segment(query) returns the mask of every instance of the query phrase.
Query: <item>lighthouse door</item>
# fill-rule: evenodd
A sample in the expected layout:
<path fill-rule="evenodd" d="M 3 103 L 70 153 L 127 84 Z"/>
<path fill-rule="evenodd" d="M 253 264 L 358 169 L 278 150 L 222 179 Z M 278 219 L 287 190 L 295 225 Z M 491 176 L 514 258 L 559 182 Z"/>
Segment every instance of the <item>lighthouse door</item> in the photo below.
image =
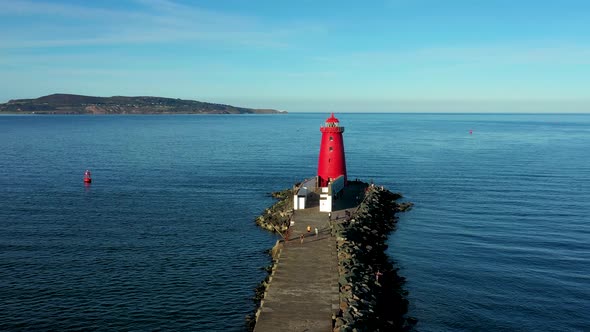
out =
<path fill-rule="evenodd" d="M 305 209 L 306 196 L 305 198 L 305 196 L 302 196 L 298 197 L 298 208 L 301 209 Z"/>

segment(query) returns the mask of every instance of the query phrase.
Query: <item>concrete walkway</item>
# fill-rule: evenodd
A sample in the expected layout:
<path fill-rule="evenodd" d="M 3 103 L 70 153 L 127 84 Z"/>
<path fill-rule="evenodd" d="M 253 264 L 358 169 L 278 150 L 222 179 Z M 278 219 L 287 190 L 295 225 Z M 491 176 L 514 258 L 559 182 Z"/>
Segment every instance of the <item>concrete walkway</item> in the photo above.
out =
<path fill-rule="evenodd" d="M 269 286 L 261 308 L 261 312 L 255 327 L 255 332 L 296 331 L 323 331 L 328 332 L 332 330 L 332 314 L 338 309 L 338 277 L 335 239 L 330 234 L 327 214 L 319 212 L 317 207 L 296 211 L 293 218 L 295 224 L 291 227 L 289 241 L 283 244 L 276 269 Z M 312 227 L 311 233 L 307 233 L 306 228 L 308 224 Z M 314 230 L 317 226 L 319 233 L 316 237 Z M 299 240 L 302 233 L 304 236 L 303 243 Z"/>
<path fill-rule="evenodd" d="M 290 230 L 288 241 L 284 243 L 274 272 L 261 306 L 260 312 L 254 332 L 299 331 L 319 331 L 328 332 L 332 331 L 332 317 L 339 309 L 338 268 L 335 238 L 331 236 L 327 213 L 320 213 L 318 206 L 302 210 L 296 210 L 293 216 L 295 223 Z M 342 198 L 341 207 L 355 207 L 358 191 L 350 190 L 347 196 Z M 344 217 L 344 210 L 333 212 L 333 217 L 337 216 Z M 307 225 L 311 226 L 311 233 L 306 232 Z M 304 236 L 303 243 L 299 240 L 302 233 Z M 314 228 L 318 228 L 319 234 L 315 235 Z"/>

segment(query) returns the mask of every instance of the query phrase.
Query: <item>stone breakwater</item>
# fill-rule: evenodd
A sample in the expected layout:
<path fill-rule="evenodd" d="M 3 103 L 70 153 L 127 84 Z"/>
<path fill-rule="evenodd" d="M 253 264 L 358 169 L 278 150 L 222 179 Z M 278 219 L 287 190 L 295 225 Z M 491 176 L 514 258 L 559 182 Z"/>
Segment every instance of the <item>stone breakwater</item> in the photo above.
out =
<path fill-rule="evenodd" d="M 255 223 L 260 227 L 272 232 L 278 233 L 282 236 L 288 229 L 293 211 L 293 189 L 287 189 L 280 191 L 269 194 L 278 201 L 270 207 L 264 210 L 262 214 L 255 219 Z M 258 284 L 254 291 L 254 295 L 252 299 L 256 307 L 253 313 L 245 317 L 246 327 L 248 331 L 253 331 L 259 314 L 260 307 L 265 295 L 267 289 L 272 278 L 273 273 L 276 268 L 276 263 L 279 256 L 282 243 L 278 240 L 273 248 L 267 251 L 272 260 L 270 264 L 263 268 L 267 273 L 265 279 Z"/>
<path fill-rule="evenodd" d="M 338 274 L 338 304 L 333 306 L 332 325 L 333 331 L 406 331 L 412 329 L 417 320 L 406 316 L 408 302 L 405 297 L 408 293 L 402 289 L 404 278 L 399 276 L 395 265 L 386 254 L 388 235 L 395 230 L 397 219 L 395 213 L 406 211 L 412 207 L 412 203 L 396 203 L 402 196 L 379 187 L 361 183 L 366 190 L 359 197 L 363 200 L 344 217 L 339 212 L 340 217 L 331 221 L 328 233 L 336 241 L 337 271 L 335 265 L 334 272 Z M 271 194 L 279 200 L 256 219 L 256 223 L 263 228 L 283 235 L 287 233 L 294 212 L 292 204 L 293 190 L 286 190 Z M 256 304 L 255 312 L 246 318 L 248 330 L 254 330 L 267 293 L 278 265 L 282 250 L 285 244 L 283 240 L 279 240 L 269 252 L 273 262 L 266 268 L 268 275 L 256 288 L 253 300 Z M 336 264 L 336 258 L 333 263 L 326 262 L 326 264 Z"/>
<path fill-rule="evenodd" d="M 276 268 L 277 259 L 278 259 L 282 245 L 278 240 L 274 247 L 268 251 L 269 256 L 271 257 L 272 261 L 269 265 L 263 268 L 267 273 L 265 279 L 256 286 L 252 300 L 255 304 L 255 308 L 252 314 L 245 316 L 245 322 L 247 331 L 254 331 L 257 319 L 260 313 L 260 308 L 268 287 L 272 279 L 272 276 Z"/>
<path fill-rule="evenodd" d="M 338 261 L 340 296 L 340 309 L 334 323 L 334 331 L 398 331 L 411 330 L 417 320 L 405 317 L 408 308 L 407 293 L 403 288 L 404 278 L 397 274 L 397 269 L 385 253 L 388 235 L 395 229 L 397 221 L 395 213 L 406 211 L 412 207 L 412 203 L 395 203 L 403 196 L 370 185 L 367 190 L 363 201 L 352 215 L 341 222 L 334 222 L 332 231 L 337 240 Z"/>
<path fill-rule="evenodd" d="M 282 234 L 288 230 L 290 221 L 293 214 L 293 189 L 287 189 L 285 190 L 271 193 L 271 196 L 279 200 L 269 208 L 265 209 L 262 215 L 256 218 L 255 222 L 259 226 L 272 232 L 276 232 Z"/>

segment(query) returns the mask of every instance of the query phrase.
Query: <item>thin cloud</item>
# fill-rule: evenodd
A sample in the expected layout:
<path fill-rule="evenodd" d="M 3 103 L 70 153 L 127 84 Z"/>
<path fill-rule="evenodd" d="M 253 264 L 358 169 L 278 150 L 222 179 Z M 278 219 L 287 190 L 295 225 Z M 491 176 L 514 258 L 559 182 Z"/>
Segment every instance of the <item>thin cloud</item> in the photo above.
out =
<path fill-rule="evenodd" d="M 180 4 L 166 0 L 135 0 L 136 7 L 129 9 L 117 10 L 75 5 L 70 5 L 17 0 L 0 3 L 0 17 L 12 15 L 30 16 L 43 15 L 44 19 L 36 25 L 18 27 L 9 33 L 5 31 L 0 48 L 6 49 L 15 48 L 54 47 L 95 45 L 167 43 L 189 41 L 219 42 L 245 46 L 268 48 L 289 48 L 287 37 L 305 32 L 300 30 L 298 26 L 272 26 L 253 17 L 226 14 Z M 65 17 L 79 22 L 79 29 L 72 29 L 64 23 L 54 20 L 52 16 Z M 47 32 L 42 26 L 50 26 L 52 30 L 58 30 L 59 34 Z"/>
<path fill-rule="evenodd" d="M 557 43 L 553 44 L 549 43 L 545 44 L 529 45 L 493 45 L 440 48 L 427 49 L 418 51 L 414 55 L 421 59 L 439 59 L 442 61 L 463 62 L 467 63 L 490 62 L 501 64 L 586 64 L 590 62 L 590 48 L 584 45 L 569 44 Z"/>
<path fill-rule="evenodd" d="M 122 18 L 126 15 L 130 15 L 134 16 L 137 14 L 130 12 L 124 12 L 106 9 L 98 7 L 82 6 L 70 4 L 67 5 L 63 4 L 38 1 L 14 0 L 8 1 L 0 2 L 0 16 L 12 16 L 16 15 L 20 16 L 49 15 L 80 19 L 81 18 L 109 18 L 118 17 Z"/>
<path fill-rule="evenodd" d="M 321 78 L 333 78 L 338 76 L 339 74 L 338 72 L 326 71 L 317 71 L 315 72 L 304 71 L 300 72 L 295 72 L 273 73 L 271 74 L 275 74 L 278 76 L 284 76 L 288 78 L 300 78 L 304 79 Z"/>
<path fill-rule="evenodd" d="M 520 45 L 467 45 L 452 47 L 437 47 L 406 49 L 391 51 L 359 52 L 344 54 L 326 55 L 311 57 L 313 61 L 320 63 L 330 63 L 373 66 L 402 65 L 412 63 L 443 64 L 447 65 L 458 64 L 493 64 L 498 65 L 521 64 L 546 64 L 550 65 L 577 64 L 590 64 L 590 46 L 568 43 L 552 43 L 528 45 L 524 43 Z"/>

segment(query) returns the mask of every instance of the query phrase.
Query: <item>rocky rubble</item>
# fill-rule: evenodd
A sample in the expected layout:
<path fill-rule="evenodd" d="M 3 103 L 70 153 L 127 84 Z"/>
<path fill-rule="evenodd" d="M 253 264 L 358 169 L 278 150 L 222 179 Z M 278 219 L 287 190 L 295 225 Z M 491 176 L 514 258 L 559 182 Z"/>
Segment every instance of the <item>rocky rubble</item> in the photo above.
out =
<path fill-rule="evenodd" d="M 288 229 L 290 220 L 293 213 L 293 204 L 292 200 L 293 194 L 293 189 L 287 189 L 282 191 L 272 193 L 271 195 L 278 200 L 275 204 L 265 210 L 255 221 L 257 225 L 272 232 L 283 233 Z"/>
<path fill-rule="evenodd" d="M 387 246 L 386 242 L 389 234 L 395 229 L 397 221 L 394 213 L 408 210 L 412 207 L 412 203 L 395 203 L 402 195 L 372 186 L 367 189 L 365 198 L 356 211 L 351 216 L 340 222 L 336 221 L 333 225 L 333 234 L 337 239 L 339 271 L 340 303 L 339 313 L 334 318 L 334 331 L 406 331 L 412 329 L 415 319 L 405 317 L 407 310 L 408 302 L 404 296 L 408 294 L 401 288 L 405 278 L 398 276 L 396 269 L 385 253 Z"/>
<path fill-rule="evenodd" d="M 340 310 L 333 318 L 334 331 L 411 331 L 418 320 L 412 317 L 406 317 L 408 302 L 406 298 L 407 292 L 402 289 L 404 278 L 397 274 L 397 269 L 386 254 L 388 236 L 395 229 L 397 221 L 396 213 L 410 210 L 414 204 L 408 202 L 396 203 L 403 196 L 372 185 L 367 187 L 364 199 L 357 209 L 348 217 L 335 220 L 332 225 L 332 235 L 336 237 L 337 243 L 338 266 L 340 295 Z M 289 189 L 271 194 L 280 201 L 264 211 L 255 221 L 259 226 L 274 232 L 284 233 L 287 229 L 293 212 L 292 200 L 293 190 Z M 275 250 L 280 244 L 280 240 L 269 253 L 273 261 L 266 269 L 269 273 L 265 280 L 261 282 L 255 291 L 254 301 L 258 310 L 271 277 L 275 262 Z M 256 315 L 252 314 L 245 319 L 248 330 L 252 331 L 255 325 Z"/>
<path fill-rule="evenodd" d="M 265 210 L 255 221 L 257 225 L 272 232 L 283 233 L 287 230 L 293 211 L 293 204 L 292 200 L 293 194 L 293 189 L 288 189 L 271 193 L 271 196 L 278 200 L 275 204 Z M 267 252 L 272 260 L 270 264 L 264 268 L 267 274 L 264 280 L 258 284 L 254 292 L 255 293 L 252 299 L 256 307 L 254 311 L 251 315 L 247 315 L 245 319 L 246 327 L 247 331 L 253 331 L 256 323 L 256 317 L 261 305 L 261 301 L 263 300 L 273 272 L 276 267 L 276 260 L 282 245 L 278 240 L 274 247 Z"/>
<path fill-rule="evenodd" d="M 254 291 L 254 295 L 251 300 L 255 303 L 255 309 L 253 313 L 245 317 L 246 331 L 254 331 L 255 326 L 257 317 L 259 315 L 259 311 L 266 292 L 269 285 L 276 266 L 278 256 L 282 247 L 282 245 L 279 240 L 272 249 L 268 250 L 268 254 L 272 259 L 271 263 L 267 266 L 263 268 L 267 273 L 267 274 L 264 280 L 258 284 Z"/>

